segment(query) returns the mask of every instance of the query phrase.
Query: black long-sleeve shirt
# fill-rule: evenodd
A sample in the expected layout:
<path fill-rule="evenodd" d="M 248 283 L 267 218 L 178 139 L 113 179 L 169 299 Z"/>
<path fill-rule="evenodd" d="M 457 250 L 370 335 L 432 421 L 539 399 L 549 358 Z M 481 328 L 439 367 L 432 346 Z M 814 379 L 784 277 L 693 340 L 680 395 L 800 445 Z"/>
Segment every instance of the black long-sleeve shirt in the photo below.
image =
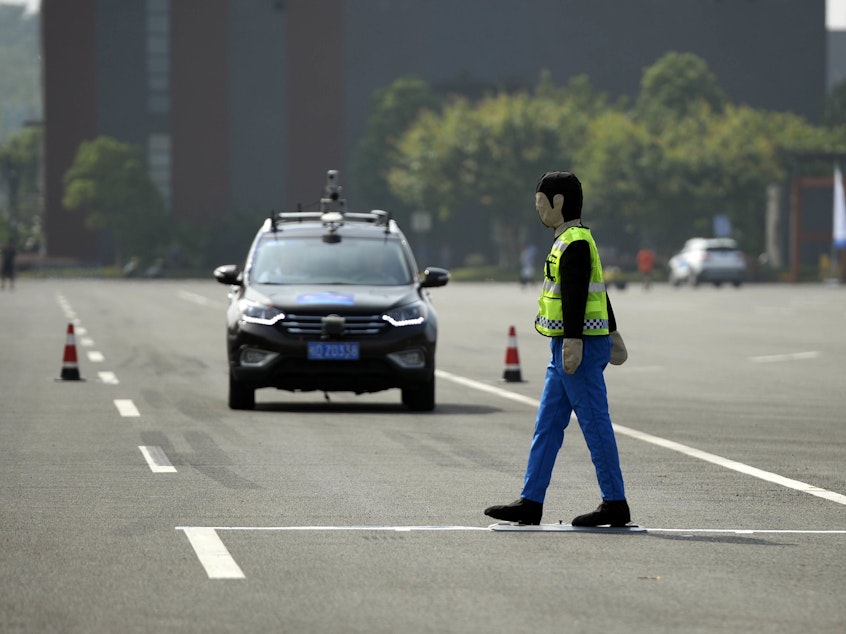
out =
<path fill-rule="evenodd" d="M 567 248 L 563 251 L 559 264 L 559 269 L 564 328 L 564 337 L 581 339 L 583 335 L 584 319 L 591 273 L 591 267 L 590 246 L 586 240 L 577 240 L 568 244 Z M 609 323 L 609 332 L 614 332 L 616 328 L 616 323 L 610 300 L 606 289 L 607 304 Z"/>

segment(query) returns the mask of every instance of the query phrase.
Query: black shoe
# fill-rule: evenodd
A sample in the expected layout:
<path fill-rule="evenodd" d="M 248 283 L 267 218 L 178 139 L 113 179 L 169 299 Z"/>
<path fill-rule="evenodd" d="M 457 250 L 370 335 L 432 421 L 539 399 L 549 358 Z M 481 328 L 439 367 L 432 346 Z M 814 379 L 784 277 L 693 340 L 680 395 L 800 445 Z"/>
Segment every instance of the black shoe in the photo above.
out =
<path fill-rule="evenodd" d="M 624 526 L 631 521 L 629 508 L 626 500 L 621 500 L 617 501 L 603 501 L 596 510 L 590 513 L 578 516 L 571 521 L 572 526 L 591 527 L 605 525 L 609 525 L 613 527 L 619 527 Z"/>
<path fill-rule="evenodd" d="M 509 504 L 505 505 L 498 505 L 489 507 L 484 511 L 485 515 L 489 516 L 495 519 L 527 525 L 539 525 L 541 520 L 543 508 L 544 504 L 521 498 Z"/>

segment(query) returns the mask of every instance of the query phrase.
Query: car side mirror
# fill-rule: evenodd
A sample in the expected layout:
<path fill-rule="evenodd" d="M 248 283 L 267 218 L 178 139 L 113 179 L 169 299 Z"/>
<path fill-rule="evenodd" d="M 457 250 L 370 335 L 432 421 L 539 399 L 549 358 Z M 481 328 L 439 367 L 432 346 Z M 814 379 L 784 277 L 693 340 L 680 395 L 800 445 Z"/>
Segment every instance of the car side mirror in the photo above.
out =
<path fill-rule="evenodd" d="M 220 284 L 243 286 L 243 280 L 242 273 L 239 266 L 235 264 L 221 265 L 214 270 L 213 275 Z"/>
<path fill-rule="evenodd" d="M 445 286 L 448 282 L 450 278 L 450 274 L 448 270 L 437 267 L 427 267 L 421 275 L 421 286 L 429 288 Z"/>

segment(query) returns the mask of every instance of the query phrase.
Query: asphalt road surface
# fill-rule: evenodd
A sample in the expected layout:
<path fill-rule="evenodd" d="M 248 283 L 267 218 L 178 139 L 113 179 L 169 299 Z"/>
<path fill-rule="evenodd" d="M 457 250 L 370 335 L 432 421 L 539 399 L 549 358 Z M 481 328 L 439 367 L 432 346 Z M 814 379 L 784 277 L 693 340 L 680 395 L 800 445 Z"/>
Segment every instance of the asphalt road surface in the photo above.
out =
<path fill-rule="evenodd" d="M 518 497 L 548 354 L 547 341 L 532 330 L 538 289 L 511 284 L 454 284 L 432 291 L 440 316 L 436 411 L 414 414 L 402 408 L 398 390 L 366 395 L 258 391 L 256 411 L 229 411 L 224 340 L 226 288 L 211 281 L 22 280 L 0 299 L 0 632 L 759 632 L 846 632 L 846 288 L 819 285 L 628 289 L 611 294 L 630 357 L 625 366 L 608 368 L 606 375 L 633 521 L 648 530 L 641 533 L 493 533 L 482 509 Z M 569 426 L 546 502 L 544 523 L 565 523 L 599 504 L 598 486 L 577 424 Z M 59 381 L 68 324 L 73 322 L 81 381 Z M 502 382 L 509 327 L 515 326 L 523 382 Z"/>

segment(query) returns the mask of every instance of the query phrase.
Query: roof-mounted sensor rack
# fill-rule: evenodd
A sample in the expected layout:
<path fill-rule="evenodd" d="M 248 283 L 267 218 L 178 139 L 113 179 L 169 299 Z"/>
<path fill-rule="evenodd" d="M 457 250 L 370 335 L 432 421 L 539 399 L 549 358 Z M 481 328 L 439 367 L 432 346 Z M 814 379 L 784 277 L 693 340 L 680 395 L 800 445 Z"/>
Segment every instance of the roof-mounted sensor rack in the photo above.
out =
<path fill-rule="evenodd" d="M 372 210 L 368 212 L 346 212 L 346 200 L 340 197 L 341 187 L 338 183 L 338 170 L 327 170 L 327 181 L 324 191 L 324 195 L 320 200 L 320 211 L 304 211 L 300 208 L 295 212 L 284 212 L 274 213 L 270 215 L 271 229 L 275 232 L 280 224 L 310 221 L 319 221 L 331 231 L 347 222 L 356 222 L 369 223 L 378 226 L 384 226 L 388 232 L 391 221 L 391 216 L 389 212 L 382 210 Z"/>

